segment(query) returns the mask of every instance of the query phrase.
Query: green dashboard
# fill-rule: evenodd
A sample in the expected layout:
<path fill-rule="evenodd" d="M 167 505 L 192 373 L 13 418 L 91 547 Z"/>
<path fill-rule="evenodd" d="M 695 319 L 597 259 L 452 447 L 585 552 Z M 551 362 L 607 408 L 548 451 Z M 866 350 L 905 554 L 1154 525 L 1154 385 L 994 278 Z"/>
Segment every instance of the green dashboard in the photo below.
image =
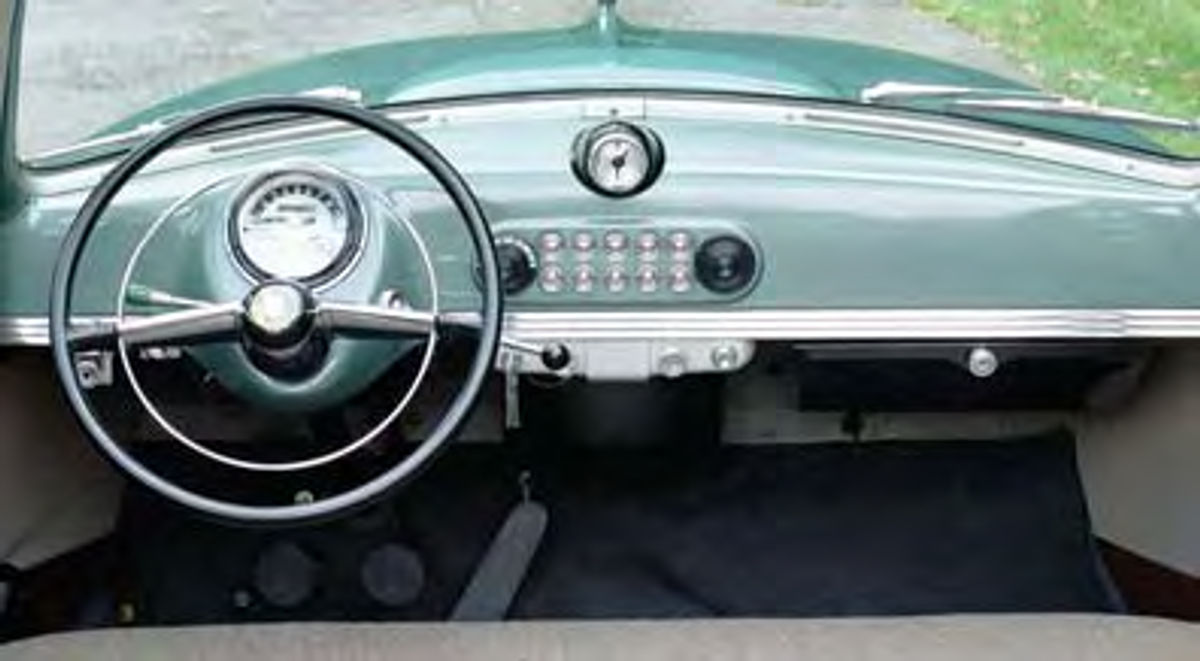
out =
<path fill-rule="evenodd" d="M 743 365 L 755 340 L 863 340 L 1165 338 L 1200 337 L 1200 208 L 1193 170 L 972 124 L 873 109 L 730 95 L 587 92 L 395 107 L 390 114 L 429 140 L 463 175 L 480 199 L 500 249 L 520 248 L 526 277 L 505 296 L 506 332 L 517 340 L 607 343 L 607 349 L 655 352 L 671 341 L 702 357 L 731 346 L 742 351 L 725 369 Z M 80 321 L 137 313 L 128 288 L 149 288 L 196 299 L 219 301 L 242 298 L 257 282 L 235 259 L 229 227 L 247 183 L 277 172 L 318 171 L 344 182 L 362 213 L 358 252 L 321 294 L 331 300 L 378 301 L 390 295 L 417 309 L 468 312 L 478 307 L 478 274 L 469 235 L 445 193 L 408 156 L 375 137 L 324 121 L 274 123 L 187 142 L 159 158 L 115 199 L 84 257 L 73 309 Z M 47 294 L 59 242 L 83 201 L 110 163 L 36 173 L 29 202 L 12 222 L 0 224 L 3 277 L 0 316 L 8 343 L 44 344 Z M 652 131 L 663 147 L 661 172 L 646 190 L 624 197 L 597 194 L 571 169 L 572 145 L 582 133 L 615 119 Z M 308 383 L 283 386 L 247 368 L 223 372 L 243 375 L 239 391 L 270 390 L 280 406 L 293 396 L 315 406 L 381 370 L 404 345 L 347 339 L 336 346 L 326 367 Z M 704 247 L 732 239 L 743 252 L 732 287 L 705 283 L 697 267 Z M 211 366 L 246 360 L 235 347 L 195 349 L 195 355 Z M 437 300 L 427 293 L 423 254 L 429 258 Z"/>
<path fill-rule="evenodd" d="M 602 93 L 470 104 L 396 112 L 397 117 L 433 143 L 464 175 L 483 203 L 494 232 L 537 244 L 541 232 L 555 230 L 568 241 L 585 230 L 600 244 L 609 230 L 622 230 L 633 244 L 643 232 L 657 233 L 665 246 L 674 231 L 691 233 L 693 244 L 715 234 L 736 234 L 755 246 L 759 270 L 750 286 L 731 295 L 688 289 L 560 291 L 535 286 L 508 297 L 509 310 L 960 308 L 1187 309 L 1200 303 L 1196 274 L 1200 266 L 1200 196 L 1195 185 L 1156 183 L 1118 172 L 1122 159 L 1080 147 L 1075 162 L 984 142 L 978 127 L 965 127 L 960 141 L 943 125 L 937 133 L 900 133 L 886 124 L 804 121 L 800 105 L 747 100 L 714 110 L 720 99 L 662 97 L 663 117 L 644 104 L 629 120 L 651 127 L 665 143 L 665 167 L 654 187 L 632 198 L 614 199 L 595 194 L 580 184 L 570 167 L 570 145 L 578 133 L 604 120 L 595 108 L 609 102 L 617 114 L 629 99 Z M 313 165 L 344 172 L 371 206 L 385 205 L 412 222 L 432 253 L 445 306 L 470 305 L 475 293 L 471 252 L 448 199 L 405 155 L 375 138 L 326 126 L 295 125 L 186 145 L 159 159 L 124 192 L 107 215 L 75 308 L 82 314 L 112 314 L 120 269 L 146 230 L 167 212 L 183 219 L 165 224 L 167 247 L 147 252 L 154 277 L 190 291 L 223 295 L 246 283 L 227 258 L 225 230 L 236 187 L 254 174 Z M 108 161 L 85 167 L 36 173 L 33 196 L 14 221 L 0 225 L 7 290 L 0 304 L 4 318 L 44 316 L 51 264 L 60 238 Z M 342 289 L 403 285 L 407 249 L 377 210 L 368 214 L 376 230 L 365 243 L 371 258 Z M 569 244 L 563 251 L 571 260 L 578 251 Z"/>

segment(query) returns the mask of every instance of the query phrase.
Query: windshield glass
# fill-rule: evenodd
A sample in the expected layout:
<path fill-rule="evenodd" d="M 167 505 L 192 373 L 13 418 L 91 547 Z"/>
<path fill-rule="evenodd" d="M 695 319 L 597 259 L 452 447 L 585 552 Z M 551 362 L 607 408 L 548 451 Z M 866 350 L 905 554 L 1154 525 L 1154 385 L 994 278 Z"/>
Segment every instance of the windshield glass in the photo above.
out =
<path fill-rule="evenodd" d="M 358 0 L 332 3 L 327 0 L 214 0 L 175 2 L 167 0 L 27 0 L 21 78 L 18 145 L 25 156 L 68 146 L 157 103 L 200 87 L 267 67 L 357 46 L 429 37 L 564 27 L 584 22 L 595 3 L 591 0 L 553 0 L 491 3 L 485 0 Z"/>
<path fill-rule="evenodd" d="M 370 104 L 462 94 L 613 85 L 695 88 L 772 93 L 858 102 L 863 90 L 884 81 L 1037 89 L 1121 108 L 1185 118 L 1200 116 L 1200 5 L 1190 1 L 1143 3 L 1084 0 L 768 0 L 622 0 L 618 9 L 628 23 L 616 51 L 580 47 L 605 43 L 594 27 L 596 0 L 361 0 L 341 4 L 315 0 L 211 0 L 201 3 L 154 0 L 28 0 L 21 78 L 18 146 L 25 157 L 65 148 L 89 137 L 120 131 L 240 96 L 346 86 Z M 1176 157 L 1200 157 L 1200 139 L 1194 131 L 1161 130 L 1104 117 L 1058 116 L 1045 110 L 978 108 L 923 98 L 888 106 L 1010 125 Z M 484 37 L 529 29 L 576 37 L 498 43 Z M 853 50 L 829 41 L 778 42 L 781 35 L 886 47 L 897 52 Z M 715 32 L 747 33 L 756 37 L 723 41 Z M 424 44 L 420 39 L 445 36 L 477 38 Z M 657 30 L 695 32 L 695 38 L 673 37 Z M 364 46 L 350 55 L 329 55 Z"/>

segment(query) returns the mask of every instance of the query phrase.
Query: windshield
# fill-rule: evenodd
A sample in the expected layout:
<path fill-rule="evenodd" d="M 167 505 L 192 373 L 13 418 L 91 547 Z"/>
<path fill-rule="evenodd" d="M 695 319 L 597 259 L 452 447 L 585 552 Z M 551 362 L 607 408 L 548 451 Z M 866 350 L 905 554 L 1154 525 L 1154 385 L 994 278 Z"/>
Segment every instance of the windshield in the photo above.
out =
<path fill-rule="evenodd" d="M 617 52 L 581 48 L 585 38 L 603 44 L 586 26 L 596 14 L 595 0 L 361 0 L 340 4 L 314 0 L 213 0 L 199 3 L 152 0 L 27 0 L 18 128 L 19 152 L 27 157 L 65 148 L 101 133 L 124 131 L 237 96 L 335 89 L 360 96 L 369 104 L 480 92 L 535 91 L 542 86 L 667 86 L 771 93 L 858 103 L 864 90 L 884 81 L 1036 89 L 1121 108 L 1184 118 L 1200 116 L 1200 39 L 1200 6 L 1193 2 L 1124 3 L 1087 0 L 993 0 L 985 4 L 955 0 L 623 0 L 620 15 L 631 24 Z M 1111 113 L 1064 117 L 1042 108 L 987 108 L 924 98 L 887 105 L 1027 128 L 1174 157 L 1200 157 L 1200 140 L 1195 131 L 1159 129 L 1122 122 Z M 781 35 L 894 48 L 890 54 L 817 40 L 783 43 L 772 38 Z M 524 42 L 489 40 L 488 35 L 511 35 L 518 31 L 547 31 Z M 738 40 L 704 39 L 716 31 L 758 35 Z M 462 41 L 420 42 L 424 37 L 479 37 Z M 694 31 L 688 39 L 655 30 Z"/>
<path fill-rule="evenodd" d="M 332 3 L 328 0 L 214 0 L 173 2 L 169 0 L 27 0 L 21 78 L 18 142 L 22 154 L 29 155 L 65 147 L 154 104 L 200 87 L 267 67 L 357 46 L 429 37 L 564 27 L 584 22 L 594 4 L 591 0 L 555 0 L 524 2 L 489 2 L 485 0 L 359 0 Z"/>

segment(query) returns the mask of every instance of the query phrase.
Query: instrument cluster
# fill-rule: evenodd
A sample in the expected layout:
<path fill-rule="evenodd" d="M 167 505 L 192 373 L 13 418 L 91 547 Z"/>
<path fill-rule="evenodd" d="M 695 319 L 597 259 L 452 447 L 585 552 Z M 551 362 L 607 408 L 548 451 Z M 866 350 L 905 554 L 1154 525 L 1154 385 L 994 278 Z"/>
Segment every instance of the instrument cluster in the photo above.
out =
<path fill-rule="evenodd" d="M 236 197 L 228 218 L 227 243 L 238 265 L 253 281 L 277 279 L 293 280 L 315 287 L 326 285 L 347 272 L 362 247 L 366 232 L 366 225 L 358 198 L 347 181 L 333 172 L 316 169 L 287 168 L 268 172 L 250 179 Z"/>

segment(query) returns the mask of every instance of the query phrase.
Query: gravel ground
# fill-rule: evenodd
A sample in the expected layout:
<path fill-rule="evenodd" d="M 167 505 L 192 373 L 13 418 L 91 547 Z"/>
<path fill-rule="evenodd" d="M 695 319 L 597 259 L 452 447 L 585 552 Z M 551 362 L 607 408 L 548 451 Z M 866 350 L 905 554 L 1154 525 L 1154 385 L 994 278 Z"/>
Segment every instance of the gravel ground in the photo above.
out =
<path fill-rule="evenodd" d="M 350 45 L 443 34 L 536 28 L 577 23 L 589 14 L 594 0 L 353 0 L 332 11 L 328 0 L 207 0 L 179 2 L 160 0 L 28 0 L 19 131 L 21 152 L 31 153 L 63 145 L 157 100 L 236 73 Z M 624 0 L 621 12 L 631 20 L 661 27 L 779 32 L 822 36 L 882 45 L 944 58 L 1011 75 L 1020 75 L 1013 66 L 971 37 L 935 19 L 916 14 L 901 0 Z"/>

